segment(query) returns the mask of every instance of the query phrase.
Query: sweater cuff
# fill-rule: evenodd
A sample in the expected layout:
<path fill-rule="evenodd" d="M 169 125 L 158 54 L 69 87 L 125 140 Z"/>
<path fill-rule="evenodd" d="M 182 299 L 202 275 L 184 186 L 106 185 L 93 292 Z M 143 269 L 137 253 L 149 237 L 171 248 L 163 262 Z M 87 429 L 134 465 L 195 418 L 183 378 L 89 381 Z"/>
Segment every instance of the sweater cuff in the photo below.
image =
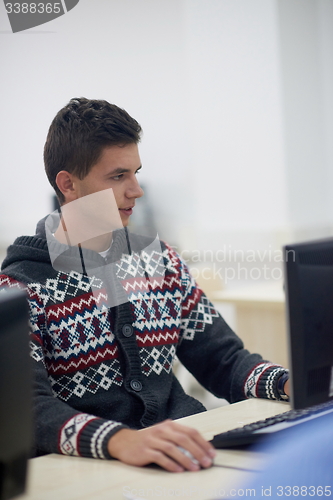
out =
<path fill-rule="evenodd" d="M 285 373 L 289 372 L 281 366 L 270 363 L 260 363 L 254 368 L 248 376 L 244 385 L 244 393 L 246 398 L 256 397 L 277 400 L 282 400 L 278 391 L 278 379 Z"/>
<path fill-rule="evenodd" d="M 60 429 L 58 447 L 60 453 L 73 456 L 79 456 L 91 458 L 110 459 L 111 457 L 107 449 L 108 442 L 112 435 L 121 429 L 128 427 L 120 423 L 100 418 L 87 414 L 82 413 L 76 415 L 67 421 Z"/>

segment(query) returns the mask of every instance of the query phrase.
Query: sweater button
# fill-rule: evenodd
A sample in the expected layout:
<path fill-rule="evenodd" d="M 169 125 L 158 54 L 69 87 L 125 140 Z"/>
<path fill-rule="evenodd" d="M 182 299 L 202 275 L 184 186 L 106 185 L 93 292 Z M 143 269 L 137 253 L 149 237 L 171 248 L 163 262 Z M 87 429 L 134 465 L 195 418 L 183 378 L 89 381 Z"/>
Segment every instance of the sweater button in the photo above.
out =
<path fill-rule="evenodd" d="M 122 328 L 122 332 L 125 337 L 130 337 L 133 333 L 133 327 L 129 324 L 125 324 Z"/>
<path fill-rule="evenodd" d="M 130 385 L 133 390 L 137 392 L 138 392 L 142 390 L 142 383 L 140 381 L 136 380 L 131 380 Z"/>

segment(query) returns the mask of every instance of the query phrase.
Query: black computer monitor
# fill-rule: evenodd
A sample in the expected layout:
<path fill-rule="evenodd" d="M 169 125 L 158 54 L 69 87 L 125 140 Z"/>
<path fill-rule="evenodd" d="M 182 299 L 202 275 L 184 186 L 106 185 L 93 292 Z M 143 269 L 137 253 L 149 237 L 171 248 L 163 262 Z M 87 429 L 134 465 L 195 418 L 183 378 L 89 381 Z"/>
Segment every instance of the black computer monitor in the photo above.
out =
<path fill-rule="evenodd" d="M 294 409 L 298 409 L 325 402 L 333 398 L 333 238 L 322 240 L 285 246 L 284 249 L 286 301 L 287 305 L 287 321 L 289 341 L 289 359 L 291 374 L 291 403 Z"/>
<path fill-rule="evenodd" d="M 31 368 L 29 350 L 28 305 L 26 296 L 22 291 L 12 290 L 2 290 L 0 294 L 0 500 L 9 499 L 24 492 L 26 483 L 27 460 L 30 452 L 32 437 L 31 384 Z"/>

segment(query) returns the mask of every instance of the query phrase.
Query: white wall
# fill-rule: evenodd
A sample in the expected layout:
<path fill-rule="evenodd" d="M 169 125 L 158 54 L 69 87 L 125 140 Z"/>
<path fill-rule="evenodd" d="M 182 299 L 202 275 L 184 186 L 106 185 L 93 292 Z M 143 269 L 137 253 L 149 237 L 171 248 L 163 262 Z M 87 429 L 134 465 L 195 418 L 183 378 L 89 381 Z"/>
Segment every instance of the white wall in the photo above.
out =
<path fill-rule="evenodd" d="M 333 2 L 329 0 L 278 0 L 283 89 L 284 129 L 285 142 L 288 201 L 290 224 L 300 238 L 332 233 L 332 223 L 333 219 L 332 188 L 333 156 L 332 151 L 333 125 Z"/>
<path fill-rule="evenodd" d="M 144 130 L 141 152 L 144 167 L 141 178 L 149 191 L 161 235 L 182 248 L 220 249 L 224 243 L 239 248 L 274 248 L 292 235 L 295 228 L 311 225 L 310 231 L 322 226 L 326 232 L 333 226 L 332 111 L 332 50 L 333 0 L 80 0 L 79 4 L 67 14 L 49 23 L 25 32 L 11 34 L 3 3 L 0 3 L 0 53 L 2 98 L 0 128 L 2 143 L 0 150 L 0 237 L 3 245 L 9 244 L 16 235 L 34 232 L 35 222 L 49 211 L 51 190 L 43 172 L 42 150 L 48 127 L 54 115 L 71 97 L 80 96 L 106 99 L 123 107 L 140 122 Z M 299 169 L 304 174 L 300 182 Z"/>
<path fill-rule="evenodd" d="M 225 241 L 236 246 L 247 244 L 253 247 L 267 243 L 265 233 L 270 239 L 273 232 L 287 224 L 283 139 L 277 13 L 275 1 L 257 0 L 247 2 L 242 0 L 206 2 L 188 0 L 187 4 L 187 43 L 189 95 L 188 103 L 193 115 L 190 125 L 190 131 L 193 135 L 191 163 L 195 170 L 194 190 L 195 198 L 195 217 L 199 238 L 196 238 L 196 245 L 203 248 L 220 247 Z"/>
<path fill-rule="evenodd" d="M 107 99 L 128 110 L 143 126 L 145 133 L 142 151 L 146 172 L 142 174 L 142 178 L 149 181 L 152 172 L 165 170 L 165 178 L 172 178 L 185 162 L 186 148 L 181 147 L 184 141 L 183 112 L 184 104 L 182 49 L 183 39 L 181 2 L 175 1 L 137 0 L 81 0 L 77 6 L 66 15 L 35 29 L 15 34 L 2 32 L 10 28 L 2 2 L 0 8 L 1 25 L 0 30 L 2 85 L 1 127 L 2 147 L 0 153 L 2 196 L 0 201 L 1 235 L 4 241 L 9 242 L 17 234 L 34 231 L 35 222 L 49 210 L 49 198 L 52 191 L 47 182 L 43 170 L 42 151 L 48 127 L 55 114 L 71 97 L 82 96 Z"/>

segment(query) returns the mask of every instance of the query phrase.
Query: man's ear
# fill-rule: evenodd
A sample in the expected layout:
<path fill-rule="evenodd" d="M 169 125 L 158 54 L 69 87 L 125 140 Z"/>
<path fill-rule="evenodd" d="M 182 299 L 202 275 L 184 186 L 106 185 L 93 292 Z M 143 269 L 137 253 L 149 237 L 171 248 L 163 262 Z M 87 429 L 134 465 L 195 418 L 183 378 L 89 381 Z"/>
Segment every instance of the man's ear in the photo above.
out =
<path fill-rule="evenodd" d="M 63 170 L 58 173 L 56 177 L 56 183 L 59 189 L 63 195 L 65 199 L 65 203 L 67 203 L 75 200 L 77 197 L 74 180 L 74 176 L 70 173 L 66 171 Z"/>

